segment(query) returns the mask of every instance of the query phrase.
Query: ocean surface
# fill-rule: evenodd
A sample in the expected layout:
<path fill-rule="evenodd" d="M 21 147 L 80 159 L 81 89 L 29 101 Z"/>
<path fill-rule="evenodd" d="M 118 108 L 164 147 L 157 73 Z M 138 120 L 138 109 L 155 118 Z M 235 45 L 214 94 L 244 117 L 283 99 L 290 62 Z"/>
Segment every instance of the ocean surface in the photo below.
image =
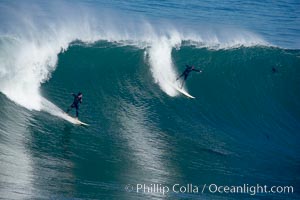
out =
<path fill-rule="evenodd" d="M 0 199 L 213 199 L 300 199 L 300 175 L 300 2 L 296 0 L 264 1 L 160 0 L 99 1 L 93 0 L 71 1 L 15 1 L 1 0 L 0 5 Z M 63 114 L 73 101 L 72 93 L 83 92 L 83 100 L 79 110 L 79 119 L 90 126 L 80 126 L 70 123 Z M 190 99 L 177 92 L 169 83 L 180 84 L 176 79 L 185 68 L 186 64 L 193 65 L 203 73 L 192 72 L 183 88 L 196 98 Z M 227 192 L 214 190 L 214 186 L 247 187 L 247 191 Z M 252 190 L 256 185 L 280 188 L 275 192 L 265 192 Z M 284 186 L 292 186 L 293 192 L 282 191 Z M 165 194 L 162 188 L 170 188 Z M 75 116 L 74 110 L 69 114 Z"/>

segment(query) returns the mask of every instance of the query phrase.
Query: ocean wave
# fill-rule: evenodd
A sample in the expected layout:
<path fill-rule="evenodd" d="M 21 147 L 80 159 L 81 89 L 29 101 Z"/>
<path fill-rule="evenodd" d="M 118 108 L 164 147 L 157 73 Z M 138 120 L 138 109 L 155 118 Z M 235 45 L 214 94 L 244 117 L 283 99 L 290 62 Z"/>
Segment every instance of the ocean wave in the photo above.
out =
<path fill-rule="evenodd" d="M 30 6 L 23 4 L 18 5 L 12 4 L 0 9 L 4 11 L 0 18 L 7 23 L 2 23 L 3 28 L 0 37 L 1 42 L 0 45 L 1 52 L 0 57 L 0 91 L 7 95 L 11 99 L 21 105 L 29 109 L 41 110 L 41 106 L 40 85 L 49 79 L 57 64 L 57 55 L 62 51 L 66 50 L 72 41 L 79 40 L 86 43 L 92 43 L 103 40 L 125 45 L 130 45 L 145 49 L 149 59 L 151 70 L 153 74 L 153 79 L 160 85 L 161 89 L 171 96 L 176 95 L 176 91 L 168 85 L 166 79 L 170 80 L 174 80 L 176 75 L 172 61 L 171 52 L 173 48 L 178 48 L 182 45 L 183 41 L 187 41 L 191 44 L 200 48 L 205 47 L 215 49 L 222 49 L 235 48 L 241 46 L 268 45 L 268 43 L 255 34 L 248 31 L 219 29 L 218 31 L 209 30 L 204 28 L 197 31 L 188 29 L 183 31 L 170 23 L 164 23 L 154 24 L 144 19 L 138 20 L 118 14 L 114 15 L 107 11 L 101 14 L 99 14 L 91 8 L 73 5 L 72 9 L 65 13 L 66 3 L 55 2 L 49 5 L 48 9 L 43 8 L 38 5 Z"/>

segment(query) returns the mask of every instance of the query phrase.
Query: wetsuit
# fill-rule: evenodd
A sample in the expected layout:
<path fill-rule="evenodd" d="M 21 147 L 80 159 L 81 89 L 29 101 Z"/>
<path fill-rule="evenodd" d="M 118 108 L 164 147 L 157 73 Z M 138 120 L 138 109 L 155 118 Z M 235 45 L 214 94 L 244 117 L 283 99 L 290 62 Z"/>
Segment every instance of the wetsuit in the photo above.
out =
<path fill-rule="evenodd" d="M 79 103 L 82 103 L 82 95 L 83 94 L 79 93 L 77 95 L 73 93 L 71 94 L 74 96 L 74 100 L 71 106 L 68 108 L 67 113 L 73 108 L 77 109 L 76 110 L 76 117 L 78 118 Z"/>
<path fill-rule="evenodd" d="M 195 69 L 194 66 L 192 66 L 186 65 L 186 69 L 184 71 L 176 80 L 177 80 L 184 76 L 184 80 L 183 80 L 181 88 L 183 87 L 184 83 L 186 80 L 190 72 L 194 71 L 199 72 L 201 72 L 201 70 Z"/>

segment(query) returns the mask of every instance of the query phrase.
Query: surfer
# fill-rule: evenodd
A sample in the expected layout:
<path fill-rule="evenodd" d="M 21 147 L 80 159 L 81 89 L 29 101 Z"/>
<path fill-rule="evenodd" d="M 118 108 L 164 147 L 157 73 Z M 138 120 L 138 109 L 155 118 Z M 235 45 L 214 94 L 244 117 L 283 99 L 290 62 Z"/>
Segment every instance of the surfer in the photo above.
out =
<path fill-rule="evenodd" d="M 186 80 L 189 75 L 190 72 L 195 71 L 201 73 L 202 71 L 203 70 L 195 69 L 195 67 L 193 66 L 186 65 L 186 69 L 184 71 L 176 80 L 176 81 L 180 79 L 182 77 L 184 77 L 182 83 L 181 88 L 182 88 Z"/>
<path fill-rule="evenodd" d="M 66 112 L 68 113 L 72 108 L 75 108 L 76 110 L 76 118 L 78 118 L 79 103 L 82 103 L 82 93 L 80 92 L 79 91 L 77 95 L 73 93 L 71 94 L 74 96 L 74 100 L 72 104 L 67 110 Z"/>

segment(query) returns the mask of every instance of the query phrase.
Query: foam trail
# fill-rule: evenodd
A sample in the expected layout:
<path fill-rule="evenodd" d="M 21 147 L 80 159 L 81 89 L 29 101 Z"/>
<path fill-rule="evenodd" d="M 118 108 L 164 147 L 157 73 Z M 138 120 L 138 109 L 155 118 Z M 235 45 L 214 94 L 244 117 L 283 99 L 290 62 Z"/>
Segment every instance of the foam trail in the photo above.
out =
<path fill-rule="evenodd" d="M 70 122 L 74 124 L 78 124 L 79 123 L 75 121 L 74 118 L 73 118 L 68 115 L 62 110 L 54 104 L 48 100 L 42 97 L 41 98 L 41 110 L 42 110 L 54 116 L 56 116 Z"/>

